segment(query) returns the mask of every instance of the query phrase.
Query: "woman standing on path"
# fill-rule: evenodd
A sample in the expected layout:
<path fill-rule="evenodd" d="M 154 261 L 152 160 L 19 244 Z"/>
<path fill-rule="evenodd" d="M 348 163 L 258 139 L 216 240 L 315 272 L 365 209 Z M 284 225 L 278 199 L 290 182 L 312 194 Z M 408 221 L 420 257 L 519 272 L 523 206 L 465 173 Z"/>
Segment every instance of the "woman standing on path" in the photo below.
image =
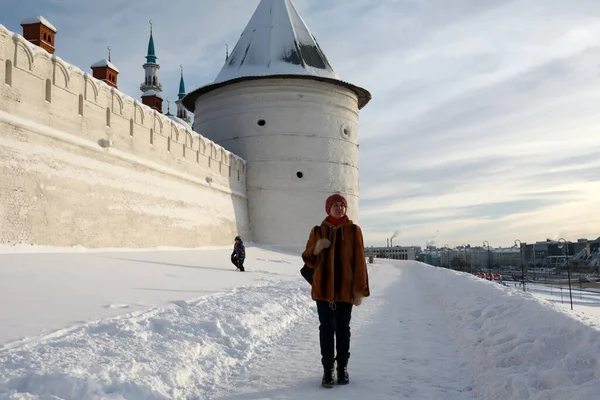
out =
<path fill-rule="evenodd" d="M 354 224 L 347 216 L 347 201 L 341 194 L 334 194 L 326 200 L 325 210 L 328 215 L 319 226 L 312 230 L 302 257 L 307 266 L 314 269 L 312 288 L 312 299 L 316 301 L 320 324 L 320 346 L 324 371 L 322 385 L 326 387 L 333 387 L 335 363 L 337 360 L 337 384 L 349 384 L 347 368 L 350 344 L 350 322 L 353 305 L 361 305 L 363 298 L 370 295 L 362 232 L 359 226 Z M 337 351 L 337 358 L 334 352 L 334 346 Z"/>

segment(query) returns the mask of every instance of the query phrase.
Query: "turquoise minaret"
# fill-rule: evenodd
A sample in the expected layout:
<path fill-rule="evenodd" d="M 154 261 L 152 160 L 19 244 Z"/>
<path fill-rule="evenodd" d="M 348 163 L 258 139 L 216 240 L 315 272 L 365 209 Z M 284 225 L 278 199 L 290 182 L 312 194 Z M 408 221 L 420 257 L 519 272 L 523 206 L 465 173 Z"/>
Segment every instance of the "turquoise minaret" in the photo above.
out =
<path fill-rule="evenodd" d="M 150 30 L 150 35 L 146 59 L 148 64 L 156 64 L 157 58 L 155 54 L 155 49 L 153 37 L 152 32 L 152 26 Z"/>
<path fill-rule="evenodd" d="M 181 101 L 186 94 L 183 73 L 183 66 L 180 66 L 181 70 L 181 74 L 179 86 L 178 100 L 176 101 L 177 109 L 177 117 L 189 123 L 190 119 L 188 116 L 186 108 L 183 105 L 182 101 Z"/>
<path fill-rule="evenodd" d="M 180 100 L 186 95 L 184 79 L 183 74 L 183 68 L 181 65 L 181 75 L 180 79 L 179 88 L 178 99 Z"/>
<path fill-rule="evenodd" d="M 152 22 L 150 19 L 150 35 L 146 57 L 146 62 L 143 66 L 145 73 L 145 81 L 141 84 L 140 89 L 143 92 L 142 97 L 142 103 L 152 108 L 161 113 L 162 113 L 162 105 L 163 99 L 161 94 L 162 90 L 162 86 L 158 79 L 158 70 L 160 69 L 160 65 L 156 62 L 157 58 L 155 52 L 155 48 L 152 29 Z"/>

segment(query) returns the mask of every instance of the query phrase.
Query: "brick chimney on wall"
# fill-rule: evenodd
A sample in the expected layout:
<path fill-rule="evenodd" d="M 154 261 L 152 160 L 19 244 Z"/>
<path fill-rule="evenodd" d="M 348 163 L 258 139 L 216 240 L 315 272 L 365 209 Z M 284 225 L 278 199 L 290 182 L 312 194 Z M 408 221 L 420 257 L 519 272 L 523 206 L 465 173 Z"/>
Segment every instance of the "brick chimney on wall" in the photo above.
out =
<path fill-rule="evenodd" d="M 108 60 L 104 59 L 96 63 L 91 66 L 93 77 L 104 82 L 110 86 L 118 89 L 117 82 L 117 77 L 119 72 L 117 68 Z"/>
<path fill-rule="evenodd" d="M 21 26 L 23 27 L 23 37 L 33 44 L 42 48 L 52 55 L 55 51 L 55 36 L 57 32 L 56 28 L 47 20 L 42 16 L 37 16 L 35 17 L 26 19 L 21 22 Z"/>
<path fill-rule="evenodd" d="M 108 50 L 108 59 L 104 59 L 97 62 L 91 66 L 93 73 L 93 77 L 97 79 L 101 80 L 110 86 L 118 89 L 117 82 L 117 78 L 119 71 L 115 65 L 111 61 L 111 51 L 109 45 Z"/>

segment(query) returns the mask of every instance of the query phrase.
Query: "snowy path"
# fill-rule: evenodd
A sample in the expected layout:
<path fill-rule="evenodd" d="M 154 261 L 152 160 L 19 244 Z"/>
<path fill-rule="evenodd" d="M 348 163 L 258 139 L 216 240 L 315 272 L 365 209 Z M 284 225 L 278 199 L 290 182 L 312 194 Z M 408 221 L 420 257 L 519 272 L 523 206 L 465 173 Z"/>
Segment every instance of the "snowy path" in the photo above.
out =
<path fill-rule="evenodd" d="M 414 272 L 414 265 L 400 266 L 378 266 L 385 271 L 385 280 L 377 279 L 371 290 L 375 293 L 353 312 L 351 354 L 349 369 L 351 384 L 346 387 L 335 387 L 333 392 L 347 399 L 362 399 L 371 398 L 375 392 L 378 399 L 427 399 L 464 400 L 477 398 L 470 392 L 472 386 L 467 373 L 459 361 L 461 357 L 453 340 L 453 335 L 446 328 L 447 322 L 439 307 L 428 294 L 420 292 L 414 280 L 419 278 Z M 246 376 L 240 376 L 229 394 L 214 393 L 209 399 L 245 400 L 256 399 L 330 399 L 333 393 L 320 387 L 321 370 L 319 361 L 318 326 L 315 307 L 314 313 L 301 321 L 285 339 L 263 354 L 249 366 Z"/>
<path fill-rule="evenodd" d="M 329 398 L 332 393 L 319 386 L 321 374 L 316 308 L 309 296 L 309 288 L 294 271 L 297 279 L 291 281 L 275 275 L 261 279 L 261 283 L 213 294 L 190 301 L 176 301 L 170 305 L 66 328 L 51 335 L 7 347 L 0 354 L 0 398 L 23 399 L 97 399 L 276 399 Z M 459 363 L 460 357 L 444 315 L 432 299 L 420 291 L 419 276 L 413 265 L 374 265 L 371 271 L 372 296 L 360 307 L 355 308 L 352 325 L 353 333 L 350 365 L 351 383 L 348 387 L 336 387 L 347 399 L 369 398 L 375 392 L 378 399 L 406 398 L 458 400 L 471 399 L 468 375 Z"/>
<path fill-rule="evenodd" d="M 507 287 L 466 274 L 407 261 L 378 260 L 370 269 L 372 296 L 353 312 L 349 387 L 320 388 L 321 373 L 316 308 L 307 285 L 299 275 L 299 256 L 253 247 L 249 273 L 232 272 L 228 248 L 178 251 L 96 252 L 0 256 L 0 332 L 8 327 L 14 340 L 0 344 L 0 399 L 23 400 L 75 399 L 146 400 L 188 399 L 243 400 L 344 398 L 348 399 L 539 400 L 587 400 L 595 398 L 600 390 L 600 320 L 574 312 L 511 287 Z M 26 335 L 43 328 L 42 335 Z M 106 308 L 107 303 L 128 308 Z"/>

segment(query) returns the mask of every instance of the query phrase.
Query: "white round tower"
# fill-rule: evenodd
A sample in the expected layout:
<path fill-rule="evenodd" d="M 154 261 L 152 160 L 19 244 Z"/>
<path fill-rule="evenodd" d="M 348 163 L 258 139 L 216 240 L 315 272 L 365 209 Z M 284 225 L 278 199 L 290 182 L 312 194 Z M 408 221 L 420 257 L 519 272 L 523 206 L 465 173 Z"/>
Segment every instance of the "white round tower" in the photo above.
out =
<path fill-rule="evenodd" d="M 237 44 L 214 83 L 196 90 L 183 99 L 184 106 L 195 114 L 194 130 L 245 159 L 247 163 L 247 195 L 253 242 L 269 244 L 305 244 L 311 228 L 325 217 L 325 199 L 334 192 L 342 193 L 348 199 L 350 219 L 358 220 L 359 176 L 358 137 L 359 111 L 370 99 L 369 91 L 339 80 L 316 41 L 290 0 L 262 0 Z"/>

